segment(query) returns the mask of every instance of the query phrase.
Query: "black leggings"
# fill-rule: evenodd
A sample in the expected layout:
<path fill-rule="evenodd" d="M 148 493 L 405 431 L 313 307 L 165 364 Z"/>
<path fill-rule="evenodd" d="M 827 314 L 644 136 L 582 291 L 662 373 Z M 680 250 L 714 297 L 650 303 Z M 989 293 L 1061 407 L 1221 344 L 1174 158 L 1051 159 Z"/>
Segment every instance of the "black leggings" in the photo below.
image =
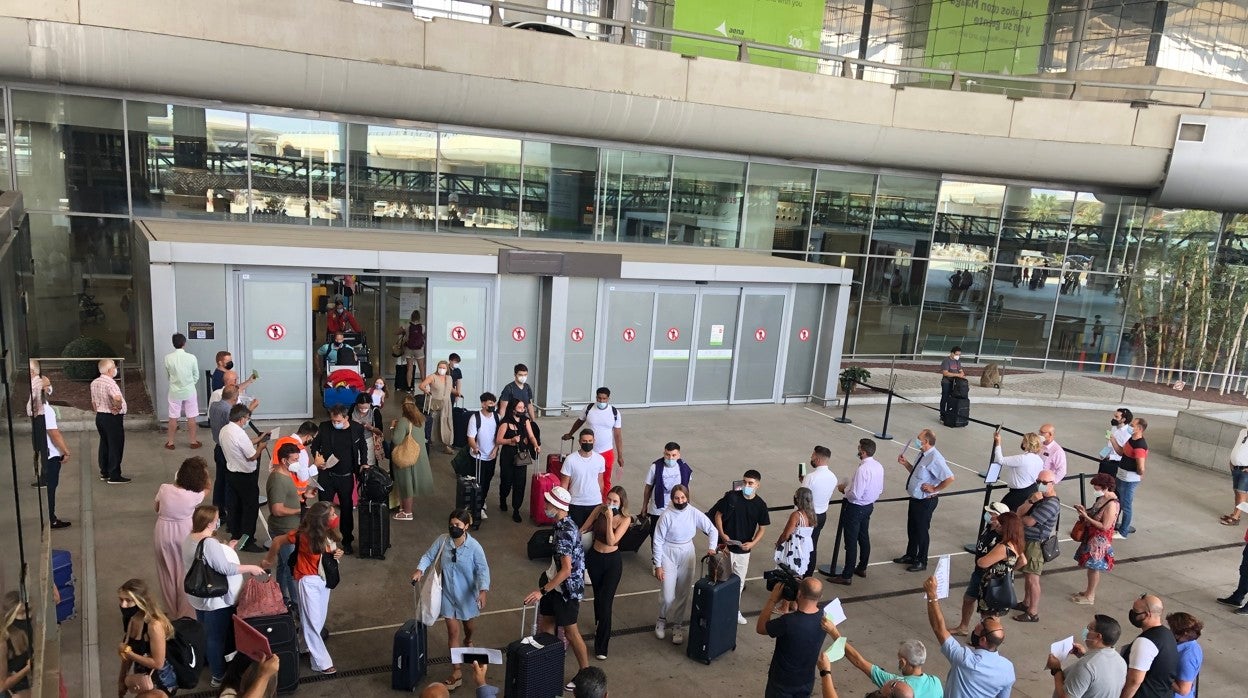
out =
<path fill-rule="evenodd" d="M 500 503 L 506 504 L 509 494 L 513 510 L 520 511 L 524 501 L 528 476 L 528 468 L 514 465 L 516 450 L 505 446 L 501 451 L 498 460 L 498 465 L 500 481 L 499 492 Z"/>
<path fill-rule="evenodd" d="M 586 555 L 586 565 L 594 590 L 595 631 L 594 636 L 594 655 L 607 655 L 612 626 L 612 607 L 622 574 L 622 557 L 619 550 L 609 553 L 601 553 L 591 548 Z"/>

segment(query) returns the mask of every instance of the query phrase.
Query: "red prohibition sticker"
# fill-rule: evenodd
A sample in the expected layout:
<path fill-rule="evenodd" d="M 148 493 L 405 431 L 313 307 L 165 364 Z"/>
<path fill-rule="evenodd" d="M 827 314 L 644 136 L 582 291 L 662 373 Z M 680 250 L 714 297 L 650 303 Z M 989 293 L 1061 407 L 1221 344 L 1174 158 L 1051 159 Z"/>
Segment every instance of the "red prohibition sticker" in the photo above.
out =
<path fill-rule="evenodd" d="M 767 336 L 767 331 L 763 328 L 758 328 L 755 332 L 756 341 L 761 342 L 765 341 Z"/>
<path fill-rule="evenodd" d="M 678 328 L 673 327 L 668 329 L 667 333 L 667 337 L 671 342 L 675 342 L 679 339 L 680 333 Z"/>
<path fill-rule="evenodd" d="M 798 337 L 800 341 L 805 342 L 809 340 L 810 336 L 810 331 L 806 328 L 801 328 L 798 333 Z"/>
<path fill-rule="evenodd" d="M 582 328 L 577 327 L 572 329 L 570 333 L 571 339 L 575 342 L 579 342 L 583 341 L 584 337 L 584 332 Z"/>
<path fill-rule="evenodd" d="M 286 331 L 283 325 L 276 323 L 272 323 L 266 329 L 266 335 L 272 340 L 277 341 L 282 339 L 285 335 Z"/>
<path fill-rule="evenodd" d="M 467 336 L 466 328 L 460 324 L 452 328 L 450 333 L 452 341 L 460 342 L 464 341 Z"/>
<path fill-rule="evenodd" d="M 636 337 L 636 331 L 632 328 L 625 328 L 622 334 L 624 341 L 632 343 Z"/>
<path fill-rule="evenodd" d="M 526 331 L 523 326 L 518 326 L 512 329 L 512 337 L 514 341 L 518 342 L 522 342 L 526 337 Z"/>

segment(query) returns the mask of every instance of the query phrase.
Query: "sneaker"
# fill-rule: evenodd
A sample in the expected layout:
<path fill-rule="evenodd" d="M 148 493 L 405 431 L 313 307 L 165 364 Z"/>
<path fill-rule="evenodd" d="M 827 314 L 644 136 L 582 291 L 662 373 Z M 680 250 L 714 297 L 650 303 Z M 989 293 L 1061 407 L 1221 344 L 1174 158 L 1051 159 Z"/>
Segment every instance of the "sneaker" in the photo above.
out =
<path fill-rule="evenodd" d="M 676 645 L 680 645 L 684 642 L 685 636 L 683 627 L 679 626 L 674 626 L 672 634 L 672 644 Z"/>
<path fill-rule="evenodd" d="M 211 677 L 210 684 L 213 689 L 218 689 L 222 686 L 223 682 L 223 678 Z"/>
<path fill-rule="evenodd" d="M 501 501 L 499 506 L 499 510 L 502 512 L 507 512 L 508 510 L 508 506 L 506 502 L 505 501 Z"/>
<path fill-rule="evenodd" d="M 666 625 L 665 620 L 661 618 L 657 620 L 654 631 L 656 637 L 661 640 L 665 638 L 666 634 Z"/>
<path fill-rule="evenodd" d="M 570 682 L 564 686 L 564 691 L 571 693 L 575 692 L 576 687 L 575 682 Z"/>
<path fill-rule="evenodd" d="M 488 515 L 483 507 L 480 513 L 480 516 L 481 520 L 485 520 L 489 518 Z"/>
<path fill-rule="evenodd" d="M 748 620 L 740 613 L 738 613 L 737 618 L 737 623 L 740 625 L 748 625 Z"/>
<path fill-rule="evenodd" d="M 72 524 L 67 521 L 56 519 L 51 521 L 50 528 L 55 529 L 61 529 L 70 527 Z"/>
<path fill-rule="evenodd" d="M 131 482 L 131 478 L 123 477 L 116 478 L 109 478 L 106 483 L 112 485 L 115 484 L 127 484 Z"/>
<path fill-rule="evenodd" d="M 1248 615 L 1248 605 L 1244 605 L 1244 606 L 1236 610 L 1233 614 L 1242 615 Z"/>
<path fill-rule="evenodd" d="M 606 661 L 608 657 L 607 656 L 606 654 L 596 654 L 596 659 L 600 661 Z"/>
<path fill-rule="evenodd" d="M 107 482 L 109 478 L 106 474 L 101 474 L 98 479 L 102 482 Z"/>
<path fill-rule="evenodd" d="M 1236 600 L 1231 596 L 1227 597 L 1219 598 L 1215 599 L 1218 603 L 1236 608 L 1237 609 L 1243 605 L 1243 600 Z"/>
<path fill-rule="evenodd" d="M 31 482 L 31 487 L 41 489 L 46 488 L 46 483 L 43 479 L 39 479 Z"/>

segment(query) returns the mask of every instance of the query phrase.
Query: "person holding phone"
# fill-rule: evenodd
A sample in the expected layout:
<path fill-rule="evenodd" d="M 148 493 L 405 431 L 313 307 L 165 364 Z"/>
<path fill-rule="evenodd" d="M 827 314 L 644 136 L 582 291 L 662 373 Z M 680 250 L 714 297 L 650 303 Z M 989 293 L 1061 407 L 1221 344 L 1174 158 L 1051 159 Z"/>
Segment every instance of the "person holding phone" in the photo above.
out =
<path fill-rule="evenodd" d="M 237 505 L 230 513 L 227 525 L 233 541 L 248 540 L 238 546 L 240 551 L 251 553 L 265 553 L 264 549 L 254 543 L 259 504 L 258 463 L 262 455 L 271 432 L 255 437 L 250 436 L 245 429 L 251 417 L 251 410 L 240 404 L 236 404 L 229 411 L 229 423 L 222 427 L 219 437 L 221 450 L 225 458 L 227 483 Z"/>
<path fill-rule="evenodd" d="M 422 557 L 417 570 L 411 577 L 414 584 L 420 582 L 426 570 L 437 561 L 442 575 L 442 592 L 441 615 L 446 621 L 449 648 L 471 646 L 477 617 L 485 607 L 491 582 L 488 564 L 483 547 L 468 532 L 473 520 L 471 512 L 458 508 L 450 513 L 447 533 L 438 537 Z M 454 665 L 451 674 L 443 683 L 448 690 L 456 690 L 463 682 L 461 666 Z"/>

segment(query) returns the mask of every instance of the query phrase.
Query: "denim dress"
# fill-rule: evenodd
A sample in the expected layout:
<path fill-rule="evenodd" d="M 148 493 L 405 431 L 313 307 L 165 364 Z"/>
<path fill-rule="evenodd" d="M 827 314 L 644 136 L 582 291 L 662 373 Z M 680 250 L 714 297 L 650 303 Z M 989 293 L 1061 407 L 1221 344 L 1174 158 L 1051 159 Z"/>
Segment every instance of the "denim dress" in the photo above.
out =
<path fill-rule="evenodd" d="M 483 548 L 473 537 L 465 533 L 466 540 L 459 548 L 452 544 L 448 534 L 441 535 L 423 556 L 417 568 L 424 572 L 432 565 L 440 550 L 442 554 L 439 564 L 442 574 L 442 600 L 441 617 L 464 621 L 474 619 L 481 613 L 476 599 L 480 591 L 488 591 L 490 587 L 490 573 Z"/>

